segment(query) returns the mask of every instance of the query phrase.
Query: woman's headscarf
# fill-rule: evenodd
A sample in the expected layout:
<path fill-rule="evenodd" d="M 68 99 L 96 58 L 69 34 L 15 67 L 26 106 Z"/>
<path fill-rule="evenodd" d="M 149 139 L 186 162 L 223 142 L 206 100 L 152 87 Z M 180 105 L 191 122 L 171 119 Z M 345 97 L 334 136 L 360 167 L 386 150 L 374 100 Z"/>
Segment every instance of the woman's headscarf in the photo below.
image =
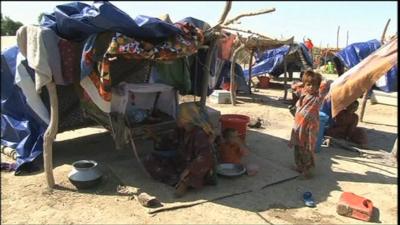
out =
<path fill-rule="evenodd" d="M 214 135 L 214 131 L 211 125 L 208 121 L 208 115 L 198 106 L 193 102 L 188 102 L 190 103 L 183 103 L 179 105 L 178 116 L 178 120 L 180 120 L 183 124 L 190 123 L 203 129 L 204 132 L 211 137 L 215 136 Z"/>

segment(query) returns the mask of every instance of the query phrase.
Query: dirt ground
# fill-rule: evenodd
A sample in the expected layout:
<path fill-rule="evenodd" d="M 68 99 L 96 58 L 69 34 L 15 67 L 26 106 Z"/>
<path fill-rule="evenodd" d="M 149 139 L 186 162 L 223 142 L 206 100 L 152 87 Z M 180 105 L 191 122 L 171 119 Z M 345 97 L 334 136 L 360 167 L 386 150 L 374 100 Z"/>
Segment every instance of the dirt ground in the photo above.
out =
<path fill-rule="evenodd" d="M 274 185 L 260 190 L 194 206 L 150 215 L 137 201 L 126 196 L 119 196 L 114 189 L 101 188 L 83 192 L 60 188 L 56 189 L 51 192 L 47 191 L 43 172 L 27 176 L 15 176 L 11 173 L 1 172 L 1 223 L 6 224 L 35 224 L 39 223 L 66 224 L 132 224 L 267 224 L 365 224 L 365 222 L 341 216 L 336 213 L 336 206 L 342 191 L 348 191 L 372 199 L 375 208 L 373 223 L 397 224 L 397 164 L 384 161 L 385 152 L 390 152 L 397 136 L 397 107 L 382 105 L 372 105 L 368 102 L 365 117 L 365 122 L 358 125 L 367 129 L 371 150 L 365 150 L 366 154 L 361 156 L 353 152 L 339 148 L 323 148 L 317 155 L 317 165 L 315 176 L 310 180 L 295 179 Z M 258 117 L 264 120 L 264 129 L 248 129 L 246 141 L 251 150 L 286 167 L 293 165 L 293 154 L 287 144 L 293 119 L 284 103 L 278 99 L 283 96 L 283 90 L 269 89 L 255 92 L 253 97 L 239 96 L 239 103 L 236 107 L 220 104 L 207 104 L 223 113 L 235 113 L 247 115 L 254 119 Z M 109 133 L 100 128 L 86 128 L 59 134 L 54 147 L 54 157 L 55 167 L 91 156 L 84 146 L 106 149 L 104 155 L 95 156 L 105 160 L 118 158 L 113 148 L 112 139 Z M 302 201 L 303 191 L 312 191 L 317 204 L 316 208 L 305 207 Z M 64 177 L 60 177 L 55 173 L 56 183 L 63 185 L 69 181 Z M 2 162 L 11 160 L 2 155 Z"/>

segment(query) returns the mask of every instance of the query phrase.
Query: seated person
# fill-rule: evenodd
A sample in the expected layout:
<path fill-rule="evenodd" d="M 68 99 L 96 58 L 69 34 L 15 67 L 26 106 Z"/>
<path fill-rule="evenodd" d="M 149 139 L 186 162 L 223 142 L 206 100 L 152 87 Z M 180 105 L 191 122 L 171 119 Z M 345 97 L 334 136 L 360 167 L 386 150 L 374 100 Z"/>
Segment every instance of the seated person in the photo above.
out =
<path fill-rule="evenodd" d="M 325 134 L 332 137 L 337 138 L 348 140 L 359 145 L 364 148 L 367 146 L 367 136 L 365 132 L 362 128 L 357 127 L 359 119 L 358 115 L 355 112 L 358 110 L 359 102 L 355 101 L 344 110 L 342 110 L 334 119 L 333 117 L 334 123 L 326 130 Z"/>
<path fill-rule="evenodd" d="M 158 157 L 151 155 L 145 159 L 144 163 L 147 170 L 153 178 L 160 181 L 172 185 L 176 187 L 175 196 L 180 197 L 184 195 L 189 188 L 200 188 L 206 184 L 210 184 L 214 181 L 212 180 L 216 161 L 215 156 L 212 150 L 212 144 L 214 140 L 214 134 L 213 129 L 209 122 L 205 119 L 205 115 L 195 103 L 184 103 L 179 106 L 177 120 L 177 124 L 179 128 L 178 132 L 159 139 L 156 148 L 163 148 L 169 145 L 174 147 L 174 141 L 178 140 L 179 144 L 176 156 L 172 158 Z"/>
<path fill-rule="evenodd" d="M 233 163 L 240 164 L 241 162 L 241 158 L 249 154 L 249 150 L 248 149 L 243 143 L 243 142 L 238 135 L 237 131 L 232 128 L 228 128 L 223 131 L 222 135 L 223 139 L 220 145 L 219 150 L 220 162 L 223 163 Z"/>

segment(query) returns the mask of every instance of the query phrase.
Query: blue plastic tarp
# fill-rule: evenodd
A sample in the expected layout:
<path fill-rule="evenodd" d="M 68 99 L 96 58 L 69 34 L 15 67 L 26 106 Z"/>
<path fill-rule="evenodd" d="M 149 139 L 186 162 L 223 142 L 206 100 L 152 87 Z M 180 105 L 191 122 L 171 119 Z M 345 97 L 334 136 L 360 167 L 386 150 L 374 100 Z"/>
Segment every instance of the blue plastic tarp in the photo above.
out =
<path fill-rule="evenodd" d="M 347 68 L 352 68 L 373 52 L 378 49 L 381 45 L 379 41 L 375 39 L 366 42 L 354 43 L 348 46 L 340 51 L 336 53 L 336 55 Z"/>
<path fill-rule="evenodd" d="M 286 55 L 288 54 L 290 46 L 289 48 L 288 44 L 283 46 L 275 49 L 268 50 L 263 53 L 258 57 L 256 55 L 256 63 L 252 68 L 252 76 L 256 76 L 267 73 L 271 74 L 277 69 L 279 65 L 283 64 L 283 60 Z M 246 79 L 247 81 L 249 78 L 249 70 L 247 69 L 243 71 Z"/>
<path fill-rule="evenodd" d="M 237 63 L 235 63 L 234 72 L 235 70 L 236 78 L 237 90 L 245 93 L 249 93 L 249 89 L 246 83 L 242 67 Z M 230 76 L 231 62 L 229 61 L 224 61 L 224 65 L 222 67 L 220 74 L 216 83 L 215 86 L 216 89 L 219 89 L 223 83 L 230 82 Z"/>
<path fill-rule="evenodd" d="M 270 75 L 277 77 L 281 75 L 284 71 L 283 66 L 284 56 L 292 54 L 298 51 L 302 54 L 308 66 L 312 67 L 312 59 L 306 47 L 303 43 L 298 43 L 300 44 L 289 46 L 290 45 L 285 45 L 278 48 L 268 50 L 260 54 L 256 54 L 256 60 L 255 64 L 252 68 L 252 76 L 257 76 L 268 73 Z M 298 66 L 295 66 L 302 62 L 288 62 L 288 68 L 294 68 Z M 244 70 L 244 75 L 247 81 L 249 78 L 249 69 Z"/>
<path fill-rule="evenodd" d="M 37 157 L 41 155 L 43 148 L 43 135 L 47 126 L 33 111 L 28 105 L 25 97 L 21 89 L 15 84 L 16 64 L 17 53 L 19 52 L 18 47 L 15 46 L 1 53 L 1 107 L 1 144 L 16 149 L 17 154 L 16 169 L 16 174 L 21 173 L 21 168 L 25 168 L 25 170 L 32 170 L 32 163 Z M 27 70 L 32 77 L 33 70 Z"/>
<path fill-rule="evenodd" d="M 84 40 L 92 34 L 107 31 L 113 31 L 121 33 L 127 36 L 136 38 L 156 41 L 161 39 L 165 39 L 174 35 L 183 33 L 179 29 L 172 24 L 163 21 L 157 18 L 140 15 L 133 19 L 127 14 L 110 3 L 105 1 L 98 1 L 91 6 L 84 3 L 76 2 L 68 3 L 56 6 L 52 14 L 45 14 L 40 24 L 42 26 L 47 27 L 55 31 L 60 37 L 70 40 L 80 41 Z"/>
<path fill-rule="evenodd" d="M 381 47 L 381 43 L 375 39 L 365 42 L 353 43 L 340 51 L 336 53 L 336 55 L 344 65 L 346 67 L 350 69 L 359 63 L 368 56 L 375 51 Z M 386 75 L 376 82 L 375 86 L 382 90 L 386 92 L 390 92 L 397 91 L 397 66 L 394 66 Z"/>

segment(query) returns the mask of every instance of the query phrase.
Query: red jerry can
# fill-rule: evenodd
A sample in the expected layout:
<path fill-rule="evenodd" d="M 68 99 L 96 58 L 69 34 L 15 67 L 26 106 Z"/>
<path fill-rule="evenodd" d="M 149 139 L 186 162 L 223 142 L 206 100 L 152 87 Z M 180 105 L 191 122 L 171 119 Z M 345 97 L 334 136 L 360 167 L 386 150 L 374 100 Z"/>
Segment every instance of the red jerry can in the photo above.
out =
<path fill-rule="evenodd" d="M 373 204 L 370 200 L 350 192 L 343 192 L 340 198 L 339 202 L 337 206 L 337 213 L 340 215 L 350 217 L 361 220 L 366 221 L 370 221 L 370 220 L 372 216 L 373 208 Z"/>

